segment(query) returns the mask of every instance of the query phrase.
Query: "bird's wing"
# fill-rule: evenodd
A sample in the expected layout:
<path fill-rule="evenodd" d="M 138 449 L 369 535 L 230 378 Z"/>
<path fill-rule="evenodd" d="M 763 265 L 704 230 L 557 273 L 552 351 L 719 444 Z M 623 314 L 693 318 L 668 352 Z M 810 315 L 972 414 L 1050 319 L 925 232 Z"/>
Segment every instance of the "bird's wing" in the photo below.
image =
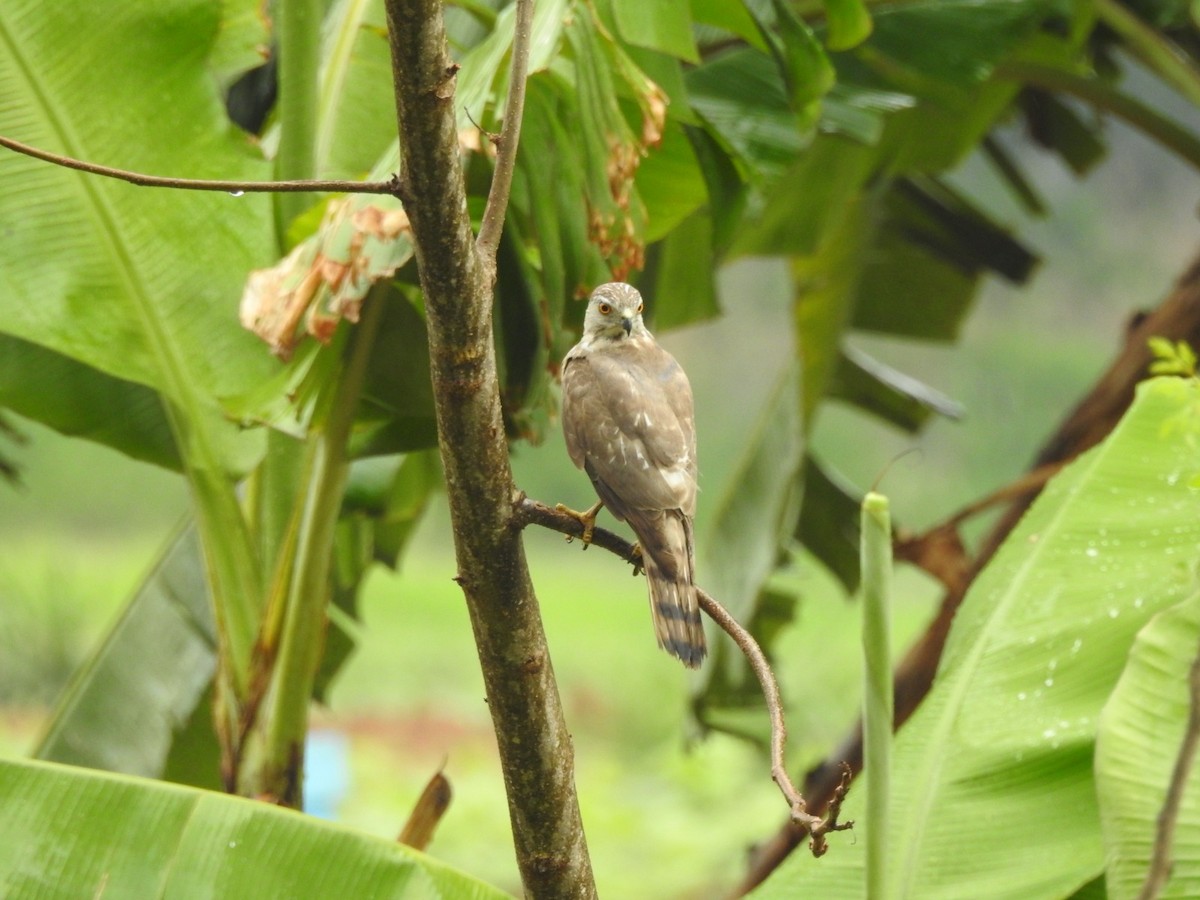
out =
<path fill-rule="evenodd" d="M 562 393 L 561 416 L 564 435 L 569 456 L 579 469 L 586 466 L 588 442 L 587 420 L 596 414 L 594 398 L 599 393 L 587 353 L 576 346 L 565 358 L 561 378 Z"/>
<path fill-rule="evenodd" d="M 589 353 L 581 360 L 571 358 L 564 374 L 564 428 L 573 460 L 580 454 L 593 480 L 604 484 L 620 508 L 679 509 L 690 515 L 694 513 L 696 486 L 695 440 L 690 387 L 678 364 L 662 349 L 652 344 Z"/>

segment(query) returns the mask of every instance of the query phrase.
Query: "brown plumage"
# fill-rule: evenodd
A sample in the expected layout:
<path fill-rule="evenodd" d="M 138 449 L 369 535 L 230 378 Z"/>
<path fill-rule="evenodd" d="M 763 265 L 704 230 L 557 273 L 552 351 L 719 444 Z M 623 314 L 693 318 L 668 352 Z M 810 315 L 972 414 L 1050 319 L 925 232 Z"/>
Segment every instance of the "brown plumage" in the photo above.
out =
<path fill-rule="evenodd" d="M 568 451 L 573 461 L 588 474 L 602 502 L 617 519 L 627 522 L 638 538 L 648 583 L 652 616 L 659 645 L 690 667 L 698 667 L 707 652 L 695 586 L 693 522 L 697 489 L 697 471 L 692 393 L 686 375 L 673 357 L 658 345 L 641 320 L 642 298 L 635 288 L 625 283 L 609 283 L 596 288 L 590 298 L 581 341 L 565 356 L 562 373 L 562 419 Z"/>

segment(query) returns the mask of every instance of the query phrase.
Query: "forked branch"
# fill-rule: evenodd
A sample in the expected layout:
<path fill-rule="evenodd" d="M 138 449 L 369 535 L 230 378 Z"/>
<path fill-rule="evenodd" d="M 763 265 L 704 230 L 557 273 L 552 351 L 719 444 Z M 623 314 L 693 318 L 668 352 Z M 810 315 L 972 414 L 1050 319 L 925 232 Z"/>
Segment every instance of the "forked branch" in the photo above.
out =
<path fill-rule="evenodd" d="M 792 822 L 809 832 L 813 856 L 822 856 L 827 848 L 825 837 L 829 832 L 850 829 L 854 822 L 839 823 L 838 819 L 842 802 L 848 789 L 852 774 L 849 766 L 844 766 L 842 778 L 823 817 L 810 812 L 806 801 L 789 776 L 785 766 L 786 724 L 778 684 L 770 665 L 754 637 L 712 596 L 698 589 L 697 594 L 700 607 L 734 642 L 746 658 L 761 686 L 771 725 L 771 775 L 788 804 Z M 582 536 L 584 525 L 578 518 L 531 499 L 519 492 L 514 501 L 516 522 L 521 525 L 536 524 L 574 538 Z M 615 554 L 637 568 L 641 558 L 634 553 L 634 546 L 616 534 L 601 528 L 593 528 L 591 543 Z"/>

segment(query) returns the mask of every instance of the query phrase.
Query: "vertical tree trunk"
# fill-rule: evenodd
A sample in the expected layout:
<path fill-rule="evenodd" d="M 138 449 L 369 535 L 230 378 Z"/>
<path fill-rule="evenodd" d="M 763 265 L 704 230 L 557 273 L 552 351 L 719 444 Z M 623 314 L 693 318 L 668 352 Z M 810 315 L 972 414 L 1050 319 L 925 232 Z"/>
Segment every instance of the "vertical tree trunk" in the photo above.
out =
<path fill-rule="evenodd" d="M 528 895 L 536 897 L 587 897 L 596 894 L 573 782 L 573 749 L 561 708 L 537 602 L 530 579 L 513 503 L 515 494 L 502 419 L 492 328 L 493 261 L 476 249 L 466 204 L 454 107 L 455 66 L 448 55 L 440 0 L 387 0 L 387 11 L 393 60 L 402 163 L 399 193 L 410 219 L 425 302 L 441 456 L 444 466 L 458 566 L 456 578 L 466 596 L 500 753 L 518 862 Z"/>

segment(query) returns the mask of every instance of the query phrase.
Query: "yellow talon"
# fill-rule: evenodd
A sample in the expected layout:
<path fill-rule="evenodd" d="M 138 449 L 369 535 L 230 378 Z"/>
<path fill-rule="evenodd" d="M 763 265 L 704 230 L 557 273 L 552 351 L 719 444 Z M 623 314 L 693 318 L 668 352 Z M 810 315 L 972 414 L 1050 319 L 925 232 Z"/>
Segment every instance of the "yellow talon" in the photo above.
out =
<path fill-rule="evenodd" d="M 594 505 L 584 512 L 575 511 L 562 504 L 556 504 L 555 509 L 570 516 L 578 521 L 584 527 L 580 538 L 586 550 L 592 541 L 596 518 L 603 505 L 603 501 L 597 501 Z M 566 540 L 570 542 L 573 535 L 566 535 Z"/>
<path fill-rule="evenodd" d="M 643 552 L 639 542 L 634 544 L 629 555 L 634 558 L 630 561 L 633 568 L 632 576 L 636 577 L 642 574 L 644 570 L 644 566 L 642 562 L 643 558 Z"/>

